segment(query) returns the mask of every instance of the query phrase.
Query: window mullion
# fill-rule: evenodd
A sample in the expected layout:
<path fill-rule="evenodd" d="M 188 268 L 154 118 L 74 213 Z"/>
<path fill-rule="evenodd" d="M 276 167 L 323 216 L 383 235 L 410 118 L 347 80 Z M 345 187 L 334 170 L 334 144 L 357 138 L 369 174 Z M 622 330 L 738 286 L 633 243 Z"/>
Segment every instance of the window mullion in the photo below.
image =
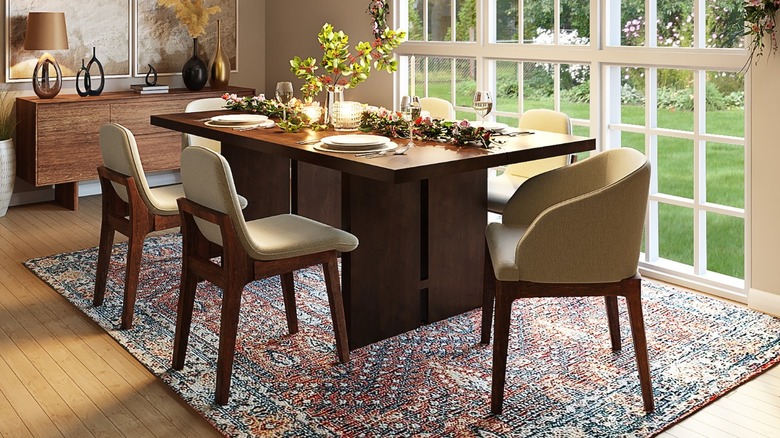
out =
<path fill-rule="evenodd" d="M 706 48 L 706 7 L 705 0 L 695 0 L 693 6 L 694 28 L 693 43 L 693 47 L 700 48 Z"/>
<path fill-rule="evenodd" d="M 701 139 L 701 134 L 705 129 L 706 105 L 706 71 L 702 70 L 693 71 L 694 75 L 693 91 L 694 95 L 694 136 L 693 149 L 694 191 L 693 195 L 694 211 L 694 273 L 699 276 L 707 273 L 707 229 L 706 225 L 707 211 L 700 208 L 706 201 L 706 142 Z"/>
<path fill-rule="evenodd" d="M 658 43 L 657 24 L 657 7 L 656 9 L 657 1 L 655 0 L 646 0 L 645 3 L 646 18 L 645 23 L 645 47 L 657 47 Z"/>
<path fill-rule="evenodd" d="M 657 165 L 658 161 L 658 141 L 657 134 L 651 132 L 651 130 L 657 127 L 657 68 L 651 67 L 646 69 L 646 74 L 645 85 L 646 90 L 645 97 L 645 133 L 645 150 L 648 158 L 652 164 Z M 648 203 L 647 226 L 647 230 L 645 242 L 646 255 L 648 262 L 656 262 L 659 258 L 659 210 L 657 201 L 652 201 Z M 652 194 L 658 194 L 658 172 L 651 172 L 650 187 L 649 192 Z"/>

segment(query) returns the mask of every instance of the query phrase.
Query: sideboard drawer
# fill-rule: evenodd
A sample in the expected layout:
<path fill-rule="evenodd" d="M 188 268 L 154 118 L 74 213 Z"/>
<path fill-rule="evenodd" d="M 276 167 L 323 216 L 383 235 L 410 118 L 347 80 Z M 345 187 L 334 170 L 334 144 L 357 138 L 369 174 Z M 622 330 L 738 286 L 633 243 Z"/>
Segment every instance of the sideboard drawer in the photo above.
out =
<path fill-rule="evenodd" d="M 106 104 L 97 105 L 70 104 L 59 106 L 42 106 L 38 112 L 37 131 L 37 163 L 35 186 L 94 179 L 98 178 L 96 168 L 102 161 L 98 142 L 93 141 L 98 135 L 100 126 L 110 121 L 110 105 Z"/>
<path fill-rule="evenodd" d="M 170 130 L 153 126 L 149 123 L 151 115 L 160 114 L 184 112 L 186 106 L 189 102 L 189 100 L 156 101 L 154 105 L 150 105 L 146 102 L 126 102 L 111 105 L 111 122 L 120 124 L 130 130 L 136 136 L 150 134 L 160 134 L 170 133 Z"/>

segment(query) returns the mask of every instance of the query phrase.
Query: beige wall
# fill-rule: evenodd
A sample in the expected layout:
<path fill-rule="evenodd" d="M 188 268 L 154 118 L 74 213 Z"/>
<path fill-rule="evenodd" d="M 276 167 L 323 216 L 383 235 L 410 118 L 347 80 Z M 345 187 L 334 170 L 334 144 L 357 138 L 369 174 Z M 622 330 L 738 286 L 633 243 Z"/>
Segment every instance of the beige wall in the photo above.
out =
<path fill-rule="evenodd" d="M 748 303 L 750 307 L 780 316 L 780 257 L 777 252 L 780 247 L 780 179 L 780 140 L 777 127 L 779 113 L 777 107 L 780 100 L 780 90 L 771 85 L 775 83 L 780 66 L 780 53 L 760 59 L 757 64 L 750 66 L 750 77 L 751 87 L 749 113 L 750 120 L 749 127 L 751 150 L 749 161 L 749 182 L 752 191 L 750 202 L 751 214 L 750 221 L 752 230 L 750 258 L 751 288 L 748 295 Z"/>
<path fill-rule="evenodd" d="M 298 91 L 302 83 L 290 71 L 289 60 L 296 56 L 303 58 L 313 57 L 320 61 L 322 53 L 316 36 L 324 22 L 332 24 L 336 30 L 343 30 L 349 37 L 350 46 L 354 47 L 359 41 L 373 41 L 370 16 L 366 12 L 369 0 L 274 0 L 266 3 L 267 23 L 266 84 L 265 89 L 273 93 L 276 81 L 292 81 Z M 374 70 L 368 80 L 356 87 L 345 92 L 345 99 L 359 101 L 375 105 L 392 107 L 393 86 L 392 75 Z M 300 97 L 300 91 L 295 93 Z"/>

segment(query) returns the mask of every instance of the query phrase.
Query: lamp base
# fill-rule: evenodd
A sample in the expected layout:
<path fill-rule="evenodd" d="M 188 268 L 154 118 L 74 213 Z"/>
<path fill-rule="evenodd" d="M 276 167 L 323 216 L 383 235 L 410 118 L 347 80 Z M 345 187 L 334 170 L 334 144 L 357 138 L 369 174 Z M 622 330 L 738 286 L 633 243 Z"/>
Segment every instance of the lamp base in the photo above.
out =
<path fill-rule="evenodd" d="M 48 53 L 44 53 L 38 61 L 34 69 L 32 79 L 34 92 L 40 99 L 47 99 L 54 98 L 60 92 L 62 85 L 62 73 L 59 65 L 53 57 Z M 51 83 L 49 75 L 49 68 L 53 66 L 55 73 L 54 84 Z"/>

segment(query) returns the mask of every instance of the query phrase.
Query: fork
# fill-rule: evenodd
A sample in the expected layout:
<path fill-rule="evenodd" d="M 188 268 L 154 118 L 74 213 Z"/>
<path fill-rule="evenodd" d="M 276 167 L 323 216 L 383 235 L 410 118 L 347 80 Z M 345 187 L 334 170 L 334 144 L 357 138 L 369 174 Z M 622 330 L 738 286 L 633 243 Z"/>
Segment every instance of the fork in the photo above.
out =
<path fill-rule="evenodd" d="M 381 157 L 388 155 L 401 155 L 405 153 L 410 147 L 409 145 L 406 146 L 393 148 L 377 152 L 373 152 L 360 154 L 356 154 L 357 157 L 368 158 L 368 159 Z"/>

